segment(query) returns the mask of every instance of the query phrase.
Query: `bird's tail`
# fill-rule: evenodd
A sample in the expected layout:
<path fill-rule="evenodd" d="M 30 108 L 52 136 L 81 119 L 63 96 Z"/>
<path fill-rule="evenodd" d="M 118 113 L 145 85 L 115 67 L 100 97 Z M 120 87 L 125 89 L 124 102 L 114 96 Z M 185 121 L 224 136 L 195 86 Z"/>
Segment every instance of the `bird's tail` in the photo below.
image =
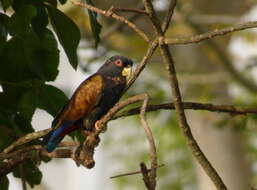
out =
<path fill-rule="evenodd" d="M 62 139 L 63 139 L 65 135 L 62 135 L 63 130 L 60 128 L 62 127 L 60 127 L 46 135 L 43 140 L 42 143 L 46 148 L 46 149 L 48 152 L 52 152 L 58 145 Z"/>
<path fill-rule="evenodd" d="M 67 134 L 77 129 L 78 127 L 75 125 L 62 125 L 62 126 L 52 131 L 44 137 L 42 143 L 46 148 L 46 149 L 48 152 L 52 152 L 58 145 L 64 137 Z"/>

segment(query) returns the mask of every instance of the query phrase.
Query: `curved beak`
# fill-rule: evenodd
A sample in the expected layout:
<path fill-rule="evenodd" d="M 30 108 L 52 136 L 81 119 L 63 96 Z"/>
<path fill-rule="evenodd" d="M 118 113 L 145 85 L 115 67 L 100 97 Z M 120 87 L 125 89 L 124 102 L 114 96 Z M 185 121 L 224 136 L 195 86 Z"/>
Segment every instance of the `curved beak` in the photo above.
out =
<path fill-rule="evenodd" d="M 130 77 L 132 72 L 132 67 L 130 66 L 128 66 L 124 68 L 122 72 L 122 76 L 126 77 L 127 82 Z"/>

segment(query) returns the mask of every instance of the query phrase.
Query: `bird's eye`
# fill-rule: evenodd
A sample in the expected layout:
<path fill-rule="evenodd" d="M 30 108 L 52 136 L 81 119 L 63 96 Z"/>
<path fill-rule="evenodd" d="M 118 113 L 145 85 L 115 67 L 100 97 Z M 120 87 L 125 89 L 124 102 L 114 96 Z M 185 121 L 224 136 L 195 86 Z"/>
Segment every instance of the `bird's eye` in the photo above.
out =
<path fill-rule="evenodd" d="M 122 61 L 119 59 L 115 61 L 114 64 L 120 67 L 123 66 Z"/>

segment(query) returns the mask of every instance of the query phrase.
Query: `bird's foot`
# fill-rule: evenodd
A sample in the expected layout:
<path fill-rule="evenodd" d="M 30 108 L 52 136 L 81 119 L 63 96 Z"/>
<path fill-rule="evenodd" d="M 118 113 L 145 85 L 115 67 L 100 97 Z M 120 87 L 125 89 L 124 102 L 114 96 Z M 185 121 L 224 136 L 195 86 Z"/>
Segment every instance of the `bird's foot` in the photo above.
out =
<path fill-rule="evenodd" d="M 100 120 L 99 120 L 95 122 L 95 127 L 96 131 L 101 131 L 102 126 L 101 125 Z"/>

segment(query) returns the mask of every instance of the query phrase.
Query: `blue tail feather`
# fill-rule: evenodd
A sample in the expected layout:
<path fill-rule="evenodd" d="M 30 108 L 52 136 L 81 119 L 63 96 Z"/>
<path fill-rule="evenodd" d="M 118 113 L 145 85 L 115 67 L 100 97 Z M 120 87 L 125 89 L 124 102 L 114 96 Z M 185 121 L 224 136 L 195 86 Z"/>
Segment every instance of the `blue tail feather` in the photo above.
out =
<path fill-rule="evenodd" d="M 46 146 L 46 150 L 49 152 L 52 152 L 58 145 L 63 138 L 64 138 L 65 134 L 62 133 L 69 127 L 73 123 L 67 122 L 66 123 L 62 125 L 62 126 L 58 128 L 53 131 L 51 131 L 48 135 L 47 134 L 44 138 L 42 142 L 42 144 Z"/>

